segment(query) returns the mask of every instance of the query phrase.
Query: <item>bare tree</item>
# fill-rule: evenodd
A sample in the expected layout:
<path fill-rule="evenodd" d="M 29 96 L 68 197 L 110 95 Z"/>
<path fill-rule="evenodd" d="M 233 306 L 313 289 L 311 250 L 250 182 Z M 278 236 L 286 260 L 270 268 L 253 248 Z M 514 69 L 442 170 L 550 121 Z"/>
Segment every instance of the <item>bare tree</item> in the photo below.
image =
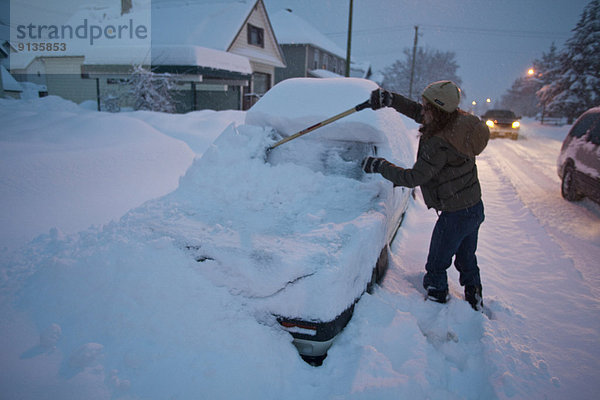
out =
<path fill-rule="evenodd" d="M 133 97 L 134 101 L 134 109 L 139 110 L 146 110 L 172 113 L 176 111 L 176 106 L 172 94 L 176 84 L 174 77 L 169 74 L 157 74 L 142 67 L 141 65 L 136 65 L 128 82 L 131 86 L 130 93 Z"/>
<path fill-rule="evenodd" d="M 418 101 L 418 97 L 429 83 L 440 80 L 451 80 L 460 86 L 462 82 L 461 78 L 457 76 L 458 65 L 455 60 L 455 52 L 444 52 L 439 50 L 418 48 L 415 56 L 413 86 L 413 99 Z M 403 52 L 404 58 L 396 61 L 390 66 L 383 70 L 383 78 L 382 86 L 387 89 L 404 95 L 408 97 L 412 64 L 412 50 L 407 48 Z"/>

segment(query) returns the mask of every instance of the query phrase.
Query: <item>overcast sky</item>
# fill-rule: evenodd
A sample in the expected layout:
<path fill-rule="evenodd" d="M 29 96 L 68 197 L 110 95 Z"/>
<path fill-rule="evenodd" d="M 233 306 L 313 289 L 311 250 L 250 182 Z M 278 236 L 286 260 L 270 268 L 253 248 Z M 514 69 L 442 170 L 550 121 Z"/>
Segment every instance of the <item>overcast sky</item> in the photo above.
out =
<path fill-rule="evenodd" d="M 517 78 L 525 73 L 532 61 L 547 52 L 553 42 L 560 48 L 570 36 L 588 0 L 354 0 L 352 56 L 363 61 L 370 61 L 375 71 L 380 70 L 402 57 L 403 48 L 412 48 L 414 39 L 414 26 L 419 26 L 418 45 L 444 51 L 454 51 L 459 68 L 458 74 L 463 80 L 462 87 L 469 100 L 483 101 L 488 96 L 494 101 L 500 98 Z M 269 13 L 288 8 L 314 25 L 342 48 L 346 49 L 349 0 L 263 0 Z M 120 0 L 58 0 L 48 3 L 49 9 L 58 2 L 72 5 L 102 3 Z M 1 13 L 6 15 L 9 0 L 0 0 Z M 13 0 L 27 3 L 31 0 Z"/>
<path fill-rule="evenodd" d="M 418 45 L 444 51 L 454 51 L 459 68 L 458 74 L 463 80 L 462 87 L 469 99 L 479 101 L 489 97 L 494 101 L 502 95 L 520 75 L 524 75 L 532 61 L 548 51 L 553 41 L 560 49 L 571 34 L 589 0 L 354 0 L 352 56 L 362 60 L 370 61 L 375 70 L 380 70 L 402 57 L 403 48 L 412 48 L 414 39 L 414 26 L 419 25 Z M 349 0 L 264 0 L 269 14 L 283 8 L 290 8 L 295 13 L 311 22 L 342 48 L 346 49 Z"/>

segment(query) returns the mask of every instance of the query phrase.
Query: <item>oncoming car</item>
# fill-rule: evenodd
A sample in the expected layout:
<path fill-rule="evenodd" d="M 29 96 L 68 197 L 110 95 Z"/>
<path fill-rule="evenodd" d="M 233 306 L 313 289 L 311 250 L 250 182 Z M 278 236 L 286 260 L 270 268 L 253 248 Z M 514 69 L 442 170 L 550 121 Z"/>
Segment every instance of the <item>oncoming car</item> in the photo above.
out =
<path fill-rule="evenodd" d="M 519 119 L 522 118 L 516 116 L 513 111 L 500 109 L 493 109 L 487 111 L 481 118 L 489 128 L 490 132 L 490 138 L 501 137 L 508 137 L 514 140 L 517 140 L 519 135 L 520 125 Z"/>
<path fill-rule="evenodd" d="M 557 162 L 558 166 L 558 174 L 561 179 L 561 193 L 564 198 L 570 201 L 576 201 L 586 197 L 600 204 L 600 106 L 589 110 L 582 114 L 571 128 L 563 142 Z"/>

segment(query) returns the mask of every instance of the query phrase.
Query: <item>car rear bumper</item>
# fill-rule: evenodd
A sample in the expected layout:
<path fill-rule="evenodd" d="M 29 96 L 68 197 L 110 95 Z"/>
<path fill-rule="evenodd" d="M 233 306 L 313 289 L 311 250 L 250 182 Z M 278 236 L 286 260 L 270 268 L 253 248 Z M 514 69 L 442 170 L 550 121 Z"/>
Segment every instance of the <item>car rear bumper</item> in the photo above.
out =
<path fill-rule="evenodd" d="M 288 332 L 292 335 L 294 344 L 301 356 L 318 357 L 326 355 L 336 336 L 341 332 L 351 319 L 353 312 L 355 302 L 344 311 L 331 321 L 308 321 L 300 319 L 295 319 L 278 316 L 277 320 L 284 330 Z"/>

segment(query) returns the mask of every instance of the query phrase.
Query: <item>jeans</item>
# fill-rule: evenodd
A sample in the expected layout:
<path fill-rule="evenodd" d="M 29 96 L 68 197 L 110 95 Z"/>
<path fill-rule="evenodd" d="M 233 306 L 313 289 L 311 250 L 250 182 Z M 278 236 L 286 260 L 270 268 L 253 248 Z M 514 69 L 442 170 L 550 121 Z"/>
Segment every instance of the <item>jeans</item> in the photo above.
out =
<path fill-rule="evenodd" d="M 471 285 L 481 285 L 479 269 L 475 253 L 477 247 L 479 227 L 484 220 L 484 209 L 482 201 L 473 206 L 456 212 L 441 212 L 432 234 L 426 266 L 426 273 L 423 279 L 423 285 L 425 289 L 448 290 L 447 275 L 446 271 L 452 263 L 452 257 L 455 256 L 454 264 L 459 272 L 460 286 Z"/>

